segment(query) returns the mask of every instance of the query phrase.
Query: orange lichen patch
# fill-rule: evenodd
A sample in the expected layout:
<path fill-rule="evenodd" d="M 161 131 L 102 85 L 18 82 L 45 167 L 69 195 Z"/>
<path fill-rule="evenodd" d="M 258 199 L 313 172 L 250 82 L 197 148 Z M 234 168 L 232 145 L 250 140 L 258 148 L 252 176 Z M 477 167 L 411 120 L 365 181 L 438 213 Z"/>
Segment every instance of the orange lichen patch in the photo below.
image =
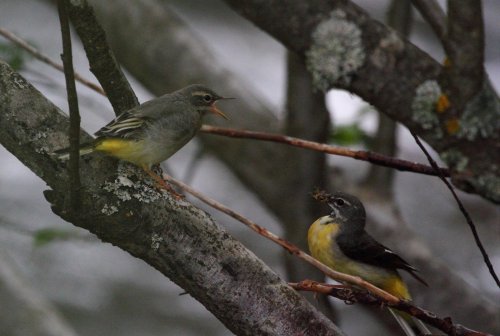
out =
<path fill-rule="evenodd" d="M 446 67 L 451 67 L 451 60 L 447 57 L 445 57 L 443 61 L 443 66 Z"/>
<path fill-rule="evenodd" d="M 450 106 L 450 102 L 446 94 L 441 94 L 438 99 L 436 103 L 436 110 L 438 113 L 442 113 L 446 111 Z"/>
<path fill-rule="evenodd" d="M 452 135 L 456 133 L 460 128 L 460 124 L 457 118 L 449 118 L 445 123 L 446 130 L 449 135 Z"/>

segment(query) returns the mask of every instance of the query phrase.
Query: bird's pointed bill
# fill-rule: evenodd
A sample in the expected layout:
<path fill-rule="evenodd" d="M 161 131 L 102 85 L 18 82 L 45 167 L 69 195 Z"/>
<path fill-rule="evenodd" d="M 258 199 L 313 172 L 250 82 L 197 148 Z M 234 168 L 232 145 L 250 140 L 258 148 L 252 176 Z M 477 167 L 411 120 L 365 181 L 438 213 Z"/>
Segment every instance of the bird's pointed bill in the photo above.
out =
<path fill-rule="evenodd" d="M 222 117 L 226 119 L 227 120 L 229 120 L 229 118 L 219 109 L 214 105 L 216 104 L 212 104 L 210 110 L 210 112 L 214 114 Z"/>

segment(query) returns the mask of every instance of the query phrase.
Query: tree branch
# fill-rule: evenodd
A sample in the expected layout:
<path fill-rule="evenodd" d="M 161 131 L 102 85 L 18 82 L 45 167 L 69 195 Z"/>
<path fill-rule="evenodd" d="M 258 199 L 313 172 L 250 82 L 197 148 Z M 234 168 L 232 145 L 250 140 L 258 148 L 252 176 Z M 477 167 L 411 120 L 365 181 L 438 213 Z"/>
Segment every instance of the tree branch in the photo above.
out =
<path fill-rule="evenodd" d="M 78 100 L 75 83 L 72 56 L 71 37 L 70 32 L 69 21 L 67 11 L 67 0 L 58 0 L 58 9 L 62 35 L 63 53 L 61 56 L 64 66 L 64 72 L 66 84 L 70 124 L 69 130 L 70 154 L 68 167 L 70 203 L 73 211 L 77 211 L 80 205 L 80 193 L 81 185 L 79 168 L 80 128 L 80 117 L 78 105 Z"/>
<path fill-rule="evenodd" d="M 446 23 L 447 19 L 445 13 L 439 4 L 436 0 L 411 0 L 412 3 L 418 10 L 423 17 L 429 24 L 436 35 L 444 46 L 446 42 Z"/>
<path fill-rule="evenodd" d="M 413 162 L 403 160 L 368 151 L 357 150 L 351 150 L 346 148 L 328 145 L 278 134 L 245 130 L 241 130 L 207 125 L 203 125 L 201 131 L 207 133 L 221 135 L 230 137 L 251 139 L 276 142 L 298 147 L 330 154 L 348 157 L 358 160 L 366 161 L 378 165 L 388 167 L 402 171 L 408 171 L 427 175 L 436 176 L 437 174 L 432 167 Z M 441 173 L 447 176 L 450 172 L 445 168 L 439 168 Z"/>
<path fill-rule="evenodd" d="M 302 56 L 308 66 L 318 88 L 325 90 L 335 87 L 345 89 L 360 96 L 393 119 L 402 123 L 432 146 L 452 170 L 453 183 L 462 190 L 477 193 L 494 202 L 500 203 L 500 177 L 495 167 L 500 166 L 500 156 L 491 157 L 487 151 L 480 151 L 476 148 L 497 148 L 500 135 L 500 100 L 487 81 L 482 82 L 481 89 L 462 106 L 457 106 L 457 110 L 442 108 L 447 95 L 445 78 L 441 76 L 444 69 L 426 53 L 402 38 L 392 30 L 374 20 L 366 13 L 350 1 L 333 1 L 311 0 L 305 4 L 291 0 L 271 0 L 264 3 L 260 0 L 225 0 L 232 8 L 283 43 L 286 47 Z"/>
<path fill-rule="evenodd" d="M 81 171 L 83 188 L 81 211 L 75 212 L 65 207 L 67 197 L 66 186 L 68 179 L 64 166 L 49 153 L 64 146 L 68 121 L 60 111 L 49 102 L 22 77 L 0 61 L 0 123 L 3 127 L 0 131 L 0 143 L 47 183 L 53 189 L 45 193 L 55 212 L 66 220 L 95 234 L 101 239 L 114 245 L 145 261 L 171 279 L 204 305 L 235 334 L 271 335 L 282 335 L 301 334 L 308 335 L 341 335 L 340 331 L 328 320 L 296 293 L 264 264 L 211 219 L 209 215 L 184 201 L 177 202 L 167 193 L 161 192 L 142 181 L 152 182 L 137 168 L 124 164 L 117 173 L 114 168 L 114 160 L 96 155 L 82 162 Z M 89 134 L 81 133 L 83 140 L 90 140 Z"/>
<path fill-rule="evenodd" d="M 113 54 L 109 48 L 106 39 L 105 33 L 95 16 L 93 9 L 85 0 L 72 0 L 69 4 L 68 10 L 72 23 L 82 42 L 89 60 L 90 68 L 99 81 L 102 87 L 106 93 L 117 115 L 122 112 L 138 105 L 138 101 L 128 82 L 117 63 Z"/>
<path fill-rule="evenodd" d="M 132 0 L 109 0 L 105 1 L 93 1 L 97 13 L 106 30 L 108 38 L 121 62 L 154 93 L 160 94 L 193 82 L 202 82 L 238 98 L 238 112 L 230 113 L 232 124 L 240 128 L 279 131 L 277 120 L 272 116 L 271 109 L 247 86 L 226 70 L 204 45 L 206 41 L 199 39 L 160 1 L 139 2 Z M 404 220 L 394 214 L 392 204 L 386 201 L 383 205 L 375 202 L 371 211 L 372 217 L 382 216 L 369 224 L 373 230 L 377 230 L 380 237 L 385 237 L 388 245 L 396 249 L 405 249 L 407 258 L 427 275 L 432 276 L 434 288 L 447 288 L 447 291 L 419 291 L 415 299 L 419 304 L 436 311 L 449 313 L 459 321 L 477 328 L 483 326 L 493 333 L 500 332 L 497 327 L 498 307 L 483 297 L 480 292 L 462 280 L 442 262 L 440 257 L 431 253 L 429 249 L 405 224 Z M 293 167 L 283 166 L 283 150 L 280 145 L 207 136 L 202 136 L 203 143 L 209 144 L 211 150 L 230 167 L 235 174 L 280 218 L 287 218 L 289 211 L 287 203 L 283 201 L 283 193 L 276 186 L 286 182 L 289 175 L 294 174 Z M 456 297 L 461 297 L 469 309 L 456 303 Z M 261 13 L 266 13 L 267 5 Z M 130 39 L 132 33 L 136 38 Z"/>
<path fill-rule="evenodd" d="M 448 0 L 448 27 L 445 48 L 450 64 L 447 68 L 447 74 L 449 77 L 449 85 L 452 89 L 450 98 L 453 103 L 457 104 L 459 108 L 466 104 L 476 93 L 480 91 L 484 82 L 485 75 L 484 66 L 484 33 L 482 9 L 482 1 L 478 0 Z"/>
<path fill-rule="evenodd" d="M 52 67 L 64 73 L 64 66 L 54 61 L 47 55 L 42 53 L 32 46 L 26 41 L 17 36 L 12 32 L 0 27 L 0 35 L 4 36 L 7 39 L 28 52 L 34 57 L 42 62 L 47 64 Z M 104 90 L 99 86 L 89 80 L 86 79 L 79 74 L 75 72 L 74 76 L 77 81 L 98 93 L 105 96 Z"/>
<path fill-rule="evenodd" d="M 440 318 L 433 313 L 416 306 L 408 301 L 400 301 L 396 303 L 387 302 L 367 292 L 360 291 L 354 288 L 346 288 L 343 286 L 339 286 L 321 283 L 309 280 L 305 280 L 299 283 L 288 283 L 293 288 L 300 291 L 310 291 L 335 297 L 348 303 L 359 303 L 383 307 L 387 306 L 404 312 L 419 319 L 427 324 L 440 330 L 451 336 L 488 336 L 489 334 L 483 332 L 475 331 L 458 324 L 454 324 L 450 317 Z"/>
<path fill-rule="evenodd" d="M 438 175 L 439 177 L 450 191 L 457 204 L 465 219 L 473 235 L 474 240 L 479 249 L 485 263 L 489 272 L 497 285 L 500 289 L 500 281 L 496 273 L 488 255 L 482 243 L 474 223 L 468 212 L 459 198 L 452 186 L 445 177 L 439 172 Z M 440 171 L 437 164 L 425 148 L 419 139 L 416 135 L 412 133 L 412 137 L 413 136 L 417 144 L 423 152 L 426 157 L 431 165 L 436 171 Z"/>
<path fill-rule="evenodd" d="M 343 281 L 364 288 L 374 294 L 381 297 L 390 302 L 395 302 L 400 300 L 391 294 L 369 283 L 357 276 L 352 276 L 348 274 L 338 272 L 323 264 L 311 256 L 301 250 L 295 245 L 287 241 L 239 214 L 220 203 L 203 195 L 187 185 L 164 174 L 164 178 L 168 181 L 178 186 L 185 191 L 189 193 L 205 203 L 218 210 L 238 220 L 260 235 L 270 240 L 284 248 L 290 253 L 312 265 L 323 272 L 327 276 L 335 280 L 343 282 Z"/>

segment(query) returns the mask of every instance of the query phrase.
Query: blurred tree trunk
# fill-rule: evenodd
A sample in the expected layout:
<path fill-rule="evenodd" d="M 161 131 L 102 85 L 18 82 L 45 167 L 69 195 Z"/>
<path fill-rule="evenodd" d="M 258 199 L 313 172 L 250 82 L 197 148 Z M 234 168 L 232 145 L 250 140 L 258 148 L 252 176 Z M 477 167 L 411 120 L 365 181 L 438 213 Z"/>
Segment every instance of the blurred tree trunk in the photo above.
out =
<path fill-rule="evenodd" d="M 391 157 L 395 157 L 397 150 L 397 123 L 383 113 L 378 113 L 378 125 L 374 140 L 370 145 L 370 149 L 379 153 L 385 154 Z M 393 0 L 390 5 L 387 14 L 387 24 L 394 29 L 405 38 L 409 36 L 412 24 L 412 9 L 410 0 Z M 375 190 L 383 197 L 391 197 L 395 170 L 373 165 L 371 165 L 369 172 L 366 178 L 366 186 Z"/>
<path fill-rule="evenodd" d="M 284 185 L 273 185 L 283 191 L 285 206 L 285 211 L 279 217 L 285 227 L 285 238 L 296 244 L 302 249 L 307 251 L 307 234 L 308 226 L 321 211 L 321 205 L 311 197 L 311 192 L 316 188 L 326 189 L 326 167 L 325 154 L 316 152 L 286 147 L 282 149 L 289 153 L 289 157 L 283 164 L 287 166 L 291 173 L 288 181 L 284 181 Z M 287 56 L 287 78 L 285 131 L 287 135 L 323 143 L 327 142 L 330 129 L 330 116 L 325 104 L 325 95 L 321 92 L 313 92 L 312 79 L 304 65 L 296 55 L 289 52 Z M 309 265 L 300 262 L 288 253 L 285 253 L 286 269 L 290 281 L 299 281 L 310 278 L 322 280 L 325 276 Z M 330 307 L 325 299 L 322 305 L 327 307 L 330 314 Z M 277 164 L 277 170 L 281 166 Z"/>

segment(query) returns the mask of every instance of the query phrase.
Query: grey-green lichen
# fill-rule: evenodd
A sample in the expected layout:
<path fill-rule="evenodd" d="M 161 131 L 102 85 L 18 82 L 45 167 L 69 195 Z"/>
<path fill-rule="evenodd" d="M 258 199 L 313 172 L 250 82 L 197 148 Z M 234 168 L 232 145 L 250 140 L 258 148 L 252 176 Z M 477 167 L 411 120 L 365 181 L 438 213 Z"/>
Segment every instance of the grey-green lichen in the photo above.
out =
<path fill-rule="evenodd" d="M 443 152 L 439 154 L 443 160 L 448 166 L 452 167 L 458 172 L 463 172 L 466 168 L 469 161 L 470 160 L 459 151 L 460 150 L 454 149 L 450 149 L 448 150 Z"/>
<path fill-rule="evenodd" d="M 160 245 L 163 241 L 164 239 L 159 234 L 155 233 L 154 233 L 151 238 L 151 248 L 156 251 L 159 249 Z"/>
<path fill-rule="evenodd" d="M 347 19 L 345 13 L 341 10 L 334 10 L 327 19 L 322 21 L 316 28 L 312 34 L 312 44 L 310 48 L 306 53 L 306 64 L 313 77 L 313 83 L 315 87 L 324 91 L 334 85 L 338 85 L 345 86 L 350 84 L 352 74 L 363 65 L 365 58 L 365 52 L 363 46 L 361 29 L 353 22 Z"/>
<path fill-rule="evenodd" d="M 459 119 L 460 127 L 457 137 L 461 138 L 465 138 L 471 141 L 475 140 L 478 136 L 483 138 L 487 138 L 493 135 L 500 133 L 500 103 L 496 94 L 488 83 L 486 83 L 482 90 L 473 98 L 470 101 L 466 106 L 463 113 Z"/>
<path fill-rule="evenodd" d="M 114 194 L 119 199 L 122 201 L 127 201 L 133 198 L 145 203 L 151 203 L 163 198 L 167 198 L 168 192 L 162 190 L 158 190 L 150 179 L 133 181 L 133 179 L 137 179 L 137 168 L 129 163 L 121 162 L 118 165 L 117 178 L 113 181 L 106 181 L 103 187 L 103 189 Z"/>
<path fill-rule="evenodd" d="M 169 199 L 168 192 L 157 188 L 150 179 L 142 180 L 137 179 L 137 170 L 138 168 L 128 163 L 120 162 L 118 165 L 117 177 L 112 181 L 106 181 L 103 186 L 103 189 L 108 192 L 112 193 L 120 200 L 115 204 L 111 205 L 107 204 L 102 208 L 102 213 L 110 215 L 117 211 L 122 204 L 123 203 L 132 199 L 136 199 L 144 203 L 151 203 L 163 198 L 164 199 Z M 116 211 L 112 212 L 115 208 Z"/>
<path fill-rule="evenodd" d="M 381 69 L 392 69 L 396 66 L 397 59 L 396 55 L 400 54 L 405 48 L 404 42 L 396 31 L 390 30 L 388 34 L 379 41 L 377 48 L 374 49 L 370 56 L 370 62 L 377 67 Z"/>
<path fill-rule="evenodd" d="M 24 90 L 30 88 L 30 84 L 20 75 L 16 72 L 10 72 L 10 83 L 12 83 L 11 87 L 18 90 Z"/>
<path fill-rule="evenodd" d="M 441 87 L 436 80 L 427 80 L 417 87 L 411 106 L 412 114 L 412 120 L 418 123 L 422 128 L 427 130 L 434 129 L 434 135 L 437 139 L 442 137 L 442 131 L 439 125 L 439 121 L 435 107 L 438 100 L 442 93 Z"/>
<path fill-rule="evenodd" d="M 40 140 L 46 139 L 48 137 L 48 133 L 44 131 L 38 131 L 32 136 L 31 141 L 35 143 L 40 146 L 35 148 L 35 152 L 39 154 L 43 154 L 50 153 L 50 149 L 47 146 L 39 144 L 44 143 Z"/>
<path fill-rule="evenodd" d="M 114 205 L 111 205 L 105 204 L 101 210 L 102 213 L 108 216 L 109 216 L 117 212 L 118 212 L 118 208 Z"/>
<path fill-rule="evenodd" d="M 500 202 L 500 178 L 498 175 L 498 169 L 494 169 L 497 174 L 493 173 L 489 173 L 483 174 L 477 178 L 475 183 L 478 190 L 481 190 L 486 198 L 493 200 L 496 202 Z M 497 166 L 493 168 L 498 168 Z"/>

